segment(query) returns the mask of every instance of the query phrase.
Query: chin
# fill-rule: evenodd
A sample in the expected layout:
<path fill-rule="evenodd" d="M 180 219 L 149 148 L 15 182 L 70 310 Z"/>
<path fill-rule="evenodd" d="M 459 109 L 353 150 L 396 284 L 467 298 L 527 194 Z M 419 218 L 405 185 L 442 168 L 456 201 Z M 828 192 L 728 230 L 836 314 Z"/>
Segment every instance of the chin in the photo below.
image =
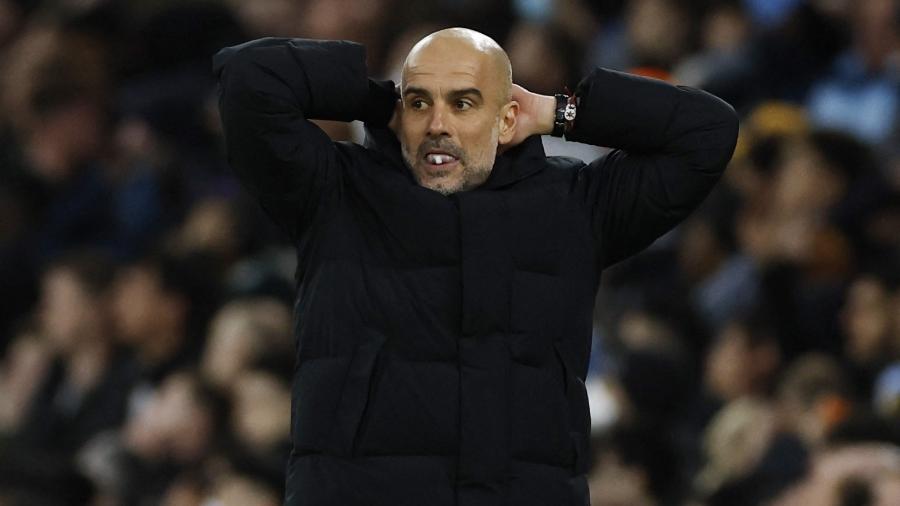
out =
<path fill-rule="evenodd" d="M 422 168 L 416 173 L 416 178 L 420 186 L 436 191 L 442 194 L 447 195 L 460 191 L 465 187 L 465 182 L 462 174 L 455 171 L 442 171 L 436 172 Z"/>
<path fill-rule="evenodd" d="M 441 179 L 438 179 L 425 182 L 420 182 L 420 185 L 444 195 L 448 195 L 459 192 L 463 189 L 463 185 L 461 181 Z"/>

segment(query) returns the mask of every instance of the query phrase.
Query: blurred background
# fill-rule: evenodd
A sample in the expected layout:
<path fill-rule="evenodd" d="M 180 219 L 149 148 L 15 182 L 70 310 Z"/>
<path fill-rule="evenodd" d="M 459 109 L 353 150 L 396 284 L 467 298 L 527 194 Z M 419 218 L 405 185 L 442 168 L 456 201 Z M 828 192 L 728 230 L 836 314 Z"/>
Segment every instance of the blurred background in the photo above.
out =
<path fill-rule="evenodd" d="M 439 27 L 466 26 L 488 33 L 508 49 L 516 82 L 543 94 L 569 89 L 594 65 L 624 70 L 710 90 L 733 104 L 743 119 L 739 146 L 721 185 L 687 221 L 642 254 L 607 271 L 597 300 L 593 351 L 588 378 L 593 424 L 592 506 L 714 505 L 897 506 L 900 497 L 900 0 L 252 0 L 187 1 L 0 0 L 0 505 L 277 506 L 280 502 L 289 434 L 293 249 L 239 188 L 224 158 L 209 58 L 220 47 L 263 36 L 351 39 L 366 44 L 371 75 L 394 80 L 412 43 Z M 603 150 L 545 138 L 547 152 L 593 159 Z M 334 139 L 361 140 L 359 124 L 320 123 Z"/>

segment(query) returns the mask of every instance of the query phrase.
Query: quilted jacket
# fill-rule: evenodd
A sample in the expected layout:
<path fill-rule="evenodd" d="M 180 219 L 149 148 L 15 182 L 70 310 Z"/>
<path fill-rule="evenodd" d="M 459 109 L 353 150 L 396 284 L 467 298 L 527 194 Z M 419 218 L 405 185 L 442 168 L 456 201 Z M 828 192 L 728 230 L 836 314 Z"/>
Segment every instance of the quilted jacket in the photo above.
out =
<path fill-rule="evenodd" d="M 392 84 L 367 77 L 364 47 L 353 42 L 266 38 L 221 50 L 214 58 L 228 157 L 240 179 L 297 246 L 295 325 L 296 363 L 292 386 L 292 450 L 286 474 L 286 506 L 588 506 L 589 418 L 584 381 L 590 348 L 593 303 L 603 268 L 641 250 L 681 221 L 701 202 L 720 177 L 733 152 L 737 134 L 737 116 L 728 104 L 705 92 L 602 69 L 593 70 L 578 86 L 579 112 L 567 139 L 616 149 L 591 163 L 546 155 L 536 135 L 499 156 L 487 181 L 476 189 L 445 196 L 418 185 L 402 159 L 398 140 L 386 127 L 396 99 Z M 365 145 L 331 141 L 310 119 L 363 120 L 368 128 Z"/>

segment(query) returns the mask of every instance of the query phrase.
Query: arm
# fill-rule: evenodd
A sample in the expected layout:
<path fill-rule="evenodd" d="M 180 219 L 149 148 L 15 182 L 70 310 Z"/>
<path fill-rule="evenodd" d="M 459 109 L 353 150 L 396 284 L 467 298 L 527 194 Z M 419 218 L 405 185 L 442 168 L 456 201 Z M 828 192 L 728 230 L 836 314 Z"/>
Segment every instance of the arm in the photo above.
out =
<path fill-rule="evenodd" d="M 223 125 L 228 159 L 240 180 L 260 201 L 267 213 L 296 240 L 321 210 L 339 199 L 343 169 L 350 163 L 343 150 L 309 120 L 316 119 L 347 121 L 357 119 L 376 124 L 388 124 L 396 100 L 392 83 L 378 83 L 367 78 L 364 46 L 350 42 L 265 38 L 221 50 L 213 58 L 213 70 L 219 80 L 219 110 Z"/>
<path fill-rule="evenodd" d="M 602 266 L 611 265 L 645 248 L 654 240 L 675 226 L 700 204 L 719 179 L 732 155 L 737 138 L 738 122 L 734 110 L 725 102 L 703 91 L 604 69 L 597 69 L 579 84 L 576 94 L 580 99 L 577 115 L 565 139 L 617 149 L 581 169 L 577 183 L 577 189 L 588 210 Z M 555 104 L 553 97 L 528 94 L 532 116 L 526 123 L 530 133 L 548 134 L 552 129 Z"/>

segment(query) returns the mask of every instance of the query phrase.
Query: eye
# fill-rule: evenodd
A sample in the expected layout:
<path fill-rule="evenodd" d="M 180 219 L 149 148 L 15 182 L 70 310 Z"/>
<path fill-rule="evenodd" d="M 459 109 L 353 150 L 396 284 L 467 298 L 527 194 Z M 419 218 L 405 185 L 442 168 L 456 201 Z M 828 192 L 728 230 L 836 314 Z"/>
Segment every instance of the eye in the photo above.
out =
<path fill-rule="evenodd" d="M 420 110 L 424 108 L 427 105 L 424 100 L 418 98 L 411 100 L 410 105 L 413 109 Z"/>
<path fill-rule="evenodd" d="M 457 110 L 464 111 L 472 107 L 472 103 L 469 100 L 465 99 L 460 99 L 456 101 L 455 105 L 457 109 Z"/>

